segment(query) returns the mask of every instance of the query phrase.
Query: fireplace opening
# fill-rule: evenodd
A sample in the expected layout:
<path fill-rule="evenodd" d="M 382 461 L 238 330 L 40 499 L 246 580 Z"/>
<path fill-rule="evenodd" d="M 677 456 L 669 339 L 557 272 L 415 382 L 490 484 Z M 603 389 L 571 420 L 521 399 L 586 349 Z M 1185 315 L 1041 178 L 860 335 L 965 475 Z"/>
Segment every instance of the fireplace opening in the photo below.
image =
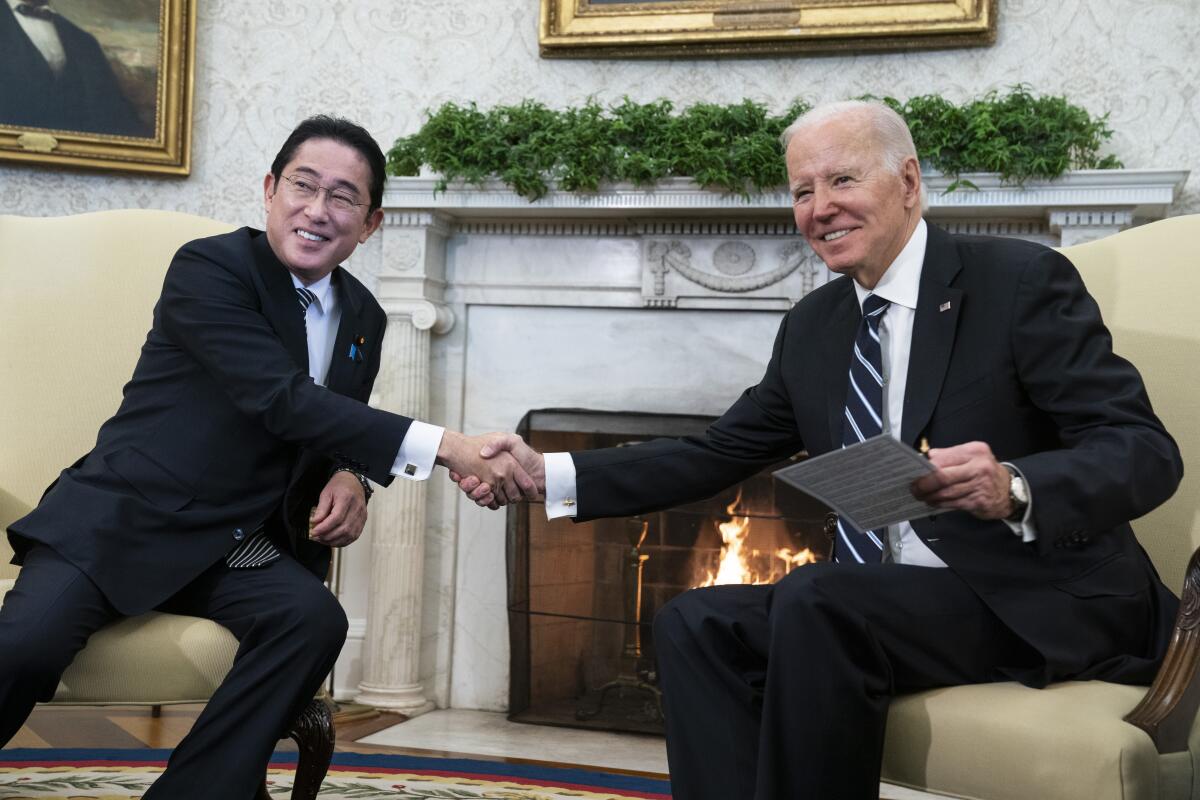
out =
<path fill-rule="evenodd" d="M 808 562 L 827 558 L 830 542 L 824 526 L 828 509 L 815 500 L 776 482 L 770 475 L 782 462 L 707 500 L 641 516 L 573 523 L 568 519 L 546 521 L 543 503 L 528 503 L 508 508 L 507 560 L 510 637 L 510 720 L 543 724 L 661 734 L 663 730 L 651 624 L 655 613 L 670 599 L 689 588 L 724 583 L 770 583 Z M 528 413 L 517 430 L 540 452 L 555 452 L 630 445 L 656 437 L 699 434 L 712 422 L 712 417 L 571 410 L 541 410 Z"/>

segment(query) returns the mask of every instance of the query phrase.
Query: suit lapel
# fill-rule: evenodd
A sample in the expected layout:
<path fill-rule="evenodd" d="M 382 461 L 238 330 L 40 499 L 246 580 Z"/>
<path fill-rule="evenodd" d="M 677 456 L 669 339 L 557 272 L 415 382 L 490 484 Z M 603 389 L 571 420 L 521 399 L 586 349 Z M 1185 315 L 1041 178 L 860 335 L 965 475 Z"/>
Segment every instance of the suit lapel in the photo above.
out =
<path fill-rule="evenodd" d="M 341 315 L 333 349 L 332 357 L 326 379 L 326 386 L 332 390 L 346 395 L 352 384 L 351 379 L 355 373 L 356 369 L 365 358 L 365 354 L 356 359 L 351 350 L 352 344 L 357 352 L 361 352 L 362 347 L 377 344 L 357 341 L 362 337 L 362 308 L 361 299 L 355 292 L 351 291 L 350 282 L 345 279 L 340 267 L 333 274 L 334 289 L 337 293 Z"/>
<path fill-rule="evenodd" d="M 949 363 L 962 304 L 962 291 L 949 286 L 961 268 L 956 247 L 950 235 L 929 224 L 927 246 L 921 277 L 911 342 L 901 433 L 902 440 L 915 446 L 917 435 L 928 423 L 938 399 Z"/>
<path fill-rule="evenodd" d="M 266 234 L 262 233 L 254 239 L 253 248 L 256 264 L 266 290 L 266 296 L 263 302 L 263 311 L 278 333 L 288 352 L 300 368 L 308 373 L 308 345 L 304 322 L 296 291 L 289 272 L 274 254 L 269 245 Z"/>
<path fill-rule="evenodd" d="M 842 279 L 842 290 L 830 307 L 828 318 L 822 327 L 826 334 L 823 339 L 824 374 L 829 376 L 826 402 L 830 440 L 830 449 L 836 449 L 841 445 L 842 439 L 844 412 L 849 382 L 849 370 L 855 337 L 861 318 L 861 312 L 851 279 Z"/>

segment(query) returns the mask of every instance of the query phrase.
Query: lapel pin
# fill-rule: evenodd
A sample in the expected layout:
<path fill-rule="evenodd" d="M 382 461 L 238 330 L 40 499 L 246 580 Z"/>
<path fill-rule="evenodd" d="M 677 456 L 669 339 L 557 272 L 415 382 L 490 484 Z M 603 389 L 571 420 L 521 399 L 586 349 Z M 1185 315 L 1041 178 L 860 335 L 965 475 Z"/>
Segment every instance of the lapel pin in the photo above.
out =
<path fill-rule="evenodd" d="M 945 312 L 951 308 L 951 301 L 946 301 L 939 306 L 939 312 Z"/>
<path fill-rule="evenodd" d="M 365 337 L 360 335 L 355 337 L 350 346 L 348 357 L 356 362 L 363 362 L 363 354 L 361 347 L 365 342 Z"/>

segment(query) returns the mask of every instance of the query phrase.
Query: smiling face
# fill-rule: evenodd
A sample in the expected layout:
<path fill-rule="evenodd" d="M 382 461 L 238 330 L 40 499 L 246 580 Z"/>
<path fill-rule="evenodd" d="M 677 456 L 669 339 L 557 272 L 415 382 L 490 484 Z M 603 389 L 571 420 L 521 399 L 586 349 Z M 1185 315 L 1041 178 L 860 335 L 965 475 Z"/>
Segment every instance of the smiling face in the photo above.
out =
<path fill-rule="evenodd" d="M 873 288 L 909 239 L 920 218 L 920 171 L 915 157 L 905 158 L 898 174 L 888 168 L 869 119 L 864 114 L 848 112 L 796 132 L 786 149 L 786 163 L 796 225 L 811 247 L 832 271 L 849 275 L 865 288 Z"/>
<path fill-rule="evenodd" d="M 319 190 L 314 198 L 302 198 L 290 189 L 286 177 L 301 177 L 337 193 L 352 196 L 357 202 L 369 203 L 370 168 L 358 150 L 331 139 L 315 138 L 303 142 L 282 171 L 278 183 L 270 172 L 264 179 L 264 202 L 267 213 L 266 234 L 272 250 L 289 271 L 307 285 L 316 282 L 331 272 L 378 228 L 384 216 L 381 209 L 368 213 L 364 204 L 341 213 L 329 205 L 328 191 Z"/>

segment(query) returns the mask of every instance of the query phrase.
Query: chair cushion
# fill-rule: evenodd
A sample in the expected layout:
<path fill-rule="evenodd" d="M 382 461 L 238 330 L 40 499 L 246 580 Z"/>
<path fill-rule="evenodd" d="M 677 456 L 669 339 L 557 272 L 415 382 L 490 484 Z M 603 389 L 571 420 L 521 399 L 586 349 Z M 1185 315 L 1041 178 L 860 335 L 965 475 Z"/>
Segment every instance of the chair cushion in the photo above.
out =
<path fill-rule="evenodd" d="M 891 704 L 882 773 L 886 781 L 958 797 L 986 800 L 1029 800 L 1043 797 L 1058 800 L 1123 800 L 1160 798 L 1160 787 L 1191 787 L 1192 781 L 1190 758 L 1160 758 L 1147 734 L 1122 720 L 1144 695 L 1146 688 L 1094 681 L 1061 683 L 1040 691 L 1012 683 L 952 687 L 900 697 Z"/>
<path fill-rule="evenodd" d="M 137 617 L 122 619 L 96 632 L 63 675 L 52 702 L 75 704 L 161 704 L 207 702 L 230 668 L 238 645 L 237 641 L 227 629 L 211 621 L 194 617 L 150 612 Z M 13 584 L 13 580 L 0 580 L 0 601 Z"/>

